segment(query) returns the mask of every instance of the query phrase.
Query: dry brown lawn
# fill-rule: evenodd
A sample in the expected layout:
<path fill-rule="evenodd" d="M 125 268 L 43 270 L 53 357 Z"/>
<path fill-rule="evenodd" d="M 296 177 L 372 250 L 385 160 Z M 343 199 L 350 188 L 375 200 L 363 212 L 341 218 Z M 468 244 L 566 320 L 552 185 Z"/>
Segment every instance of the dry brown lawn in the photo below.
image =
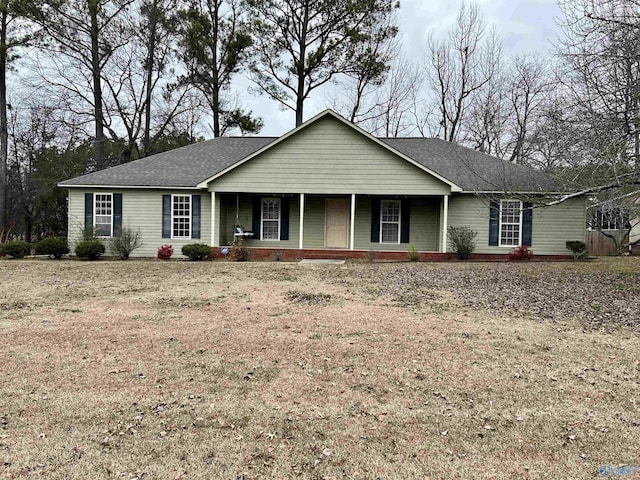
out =
<path fill-rule="evenodd" d="M 68 479 L 255 479 L 259 478 L 386 479 L 514 478 L 561 479 L 598 478 L 600 466 L 640 466 L 640 259 L 626 258 L 583 263 L 495 264 L 381 264 L 353 263 L 342 266 L 304 266 L 292 263 L 265 263 L 113 261 L 0 260 L 0 477 Z"/>

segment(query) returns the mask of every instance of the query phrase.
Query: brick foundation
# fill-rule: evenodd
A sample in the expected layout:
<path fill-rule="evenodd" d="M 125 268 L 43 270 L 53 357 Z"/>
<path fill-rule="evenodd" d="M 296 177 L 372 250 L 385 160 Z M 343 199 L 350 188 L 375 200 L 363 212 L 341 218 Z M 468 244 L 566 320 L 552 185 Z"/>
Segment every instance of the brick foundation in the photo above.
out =
<path fill-rule="evenodd" d="M 250 260 L 285 261 L 293 261 L 305 259 L 350 259 L 372 261 L 409 261 L 408 253 L 403 251 L 388 251 L 312 249 L 279 249 L 269 248 L 247 247 L 250 253 Z M 451 253 L 429 252 L 418 252 L 420 262 L 428 262 L 459 261 L 456 255 Z M 508 261 L 508 254 L 471 254 L 471 261 Z M 573 260 L 572 255 L 534 255 L 531 261 L 562 261 Z M 226 258 L 221 252 L 221 247 L 212 247 L 212 258 L 219 259 Z"/>

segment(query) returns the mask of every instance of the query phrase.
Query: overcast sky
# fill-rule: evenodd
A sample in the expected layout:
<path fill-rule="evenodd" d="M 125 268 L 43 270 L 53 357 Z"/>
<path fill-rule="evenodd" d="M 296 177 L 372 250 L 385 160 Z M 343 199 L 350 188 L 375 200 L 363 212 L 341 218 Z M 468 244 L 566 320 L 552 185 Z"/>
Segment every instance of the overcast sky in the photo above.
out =
<path fill-rule="evenodd" d="M 504 50 L 505 54 L 529 53 L 538 52 L 545 54 L 550 50 L 557 36 L 556 19 L 562 16 L 555 0 L 476 0 L 488 26 L 495 25 L 503 39 Z M 444 33 L 453 23 L 461 5 L 462 0 L 401 0 L 401 7 L 398 12 L 400 32 L 406 55 L 416 62 L 423 62 L 427 35 L 432 29 Z M 278 104 L 263 97 L 243 97 L 244 106 L 263 118 L 265 125 L 260 134 L 266 136 L 279 136 L 293 128 L 295 124 L 295 115 L 293 111 L 282 111 Z M 326 92 L 319 89 L 305 102 L 305 120 L 310 118 L 327 107 L 329 103 L 326 97 Z"/>

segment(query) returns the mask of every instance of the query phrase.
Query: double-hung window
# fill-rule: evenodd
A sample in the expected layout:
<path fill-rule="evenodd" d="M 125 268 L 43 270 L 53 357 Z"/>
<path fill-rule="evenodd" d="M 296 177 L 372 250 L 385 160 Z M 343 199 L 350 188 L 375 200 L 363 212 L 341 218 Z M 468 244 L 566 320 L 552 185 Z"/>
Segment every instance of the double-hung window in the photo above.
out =
<path fill-rule="evenodd" d="M 400 229 L 401 215 L 400 200 L 382 200 L 381 203 L 380 230 L 381 233 L 380 238 L 380 243 L 400 243 Z"/>
<path fill-rule="evenodd" d="M 109 237 L 113 236 L 113 194 L 109 193 L 96 193 L 94 196 L 94 229 L 96 237 Z"/>
<path fill-rule="evenodd" d="M 172 238 L 177 239 L 191 239 L 191 195 L 172 195 L 172 204 L 171 209 L 172 215 L 171 219 L 172 231 Z"/>
<path fill-rule="evenodd" d="M 503 247 L 516 246 L 521 245 L 522 235 L 522 202 L 518 200 L 501 200 L 500 204 L 499 227 L 499 246 Z"/>
<path fill-rule="evenodd" d="M 281 218 L 281 198 L 262 198 L 261 205 L 261 240 L 280 240 Z"/>

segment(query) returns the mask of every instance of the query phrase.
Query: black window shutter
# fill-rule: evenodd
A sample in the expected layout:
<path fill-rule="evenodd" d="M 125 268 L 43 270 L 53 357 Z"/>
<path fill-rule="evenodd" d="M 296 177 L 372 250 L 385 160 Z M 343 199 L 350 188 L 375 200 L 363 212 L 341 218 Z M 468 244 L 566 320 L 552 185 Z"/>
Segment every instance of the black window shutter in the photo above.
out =
<path fill-rule="evenodd" d="M 93 193 L 85 193 L 85 221 L 84 228 L 86 234 L 93 235 L 93 206 L 94 198 Z"/>
<path fill-rule="evenodd" d="M 171 195 L 163 195 L 162 204 L 162 238 L 171 238 Z"/>
<path fill-rule="evenodd" d="M 254 234 L 252 239 L 260 240 L 261 213 L 262 205 L 262 201 L 260 197 L 253 197 L 253 222 L 252 229 Z"/>
<path fill-rule="evenodd" d="M 113 204 L 114 208 L 113 223 L 113 236 L 120 236 L 122 232 L 122 193 L 113 193 Z"/>
<path fill-rule="evenodd" d="M 489 246 L 498 246 L 499 228 L 500 202 L 496 200 L 492 200 L 490 203 L 489 235 Z"/>
<path fill-rule="evenodd" d="M 191 237 L 194 239 L 201 239 L 201 195 L 192 195 L 191 199 L 192 203 L 192 216 L 191 220 L 192 224 L 191 226 L 192 228 Z"/>
<path fill-rule="evenodd" d="M 376 198 L 371 198 L 371 243 L 380 243 L 380 216 L 381 200 Z"/>
<path fill-rule="evenodd" d="M 282 198 L 281 201 L 281 215 L 280 236 L 280 240 L 289 240 L 289 235 L 290 213 L 290 198 Z"/>
<path fill-rule="evenodd" d="M 401 243 L 410 243 L 410 211 L 411 205 L 409 199 L 401 200 Z"/>
<path fill-rule="evenodd" d="M 523 202 L 523 217 L 522 228 L 523 228 L 522 235 L 522 241 L 523 245 L 528 246 L 532 246 L 532 219 L 533 215 L 532 204 L 528 202 Z"/>

